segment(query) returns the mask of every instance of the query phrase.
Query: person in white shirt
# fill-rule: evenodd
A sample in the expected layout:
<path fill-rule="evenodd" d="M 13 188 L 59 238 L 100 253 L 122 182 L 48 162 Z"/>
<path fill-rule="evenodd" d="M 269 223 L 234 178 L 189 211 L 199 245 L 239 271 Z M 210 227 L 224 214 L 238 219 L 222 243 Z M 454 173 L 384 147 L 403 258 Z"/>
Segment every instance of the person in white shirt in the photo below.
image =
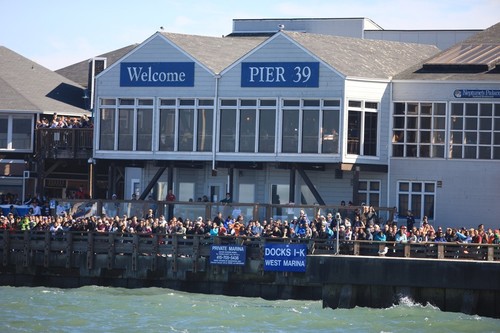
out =
<path fill-rule="evenodd" d="M 36 216 L 40 216 L 41 214 L 41 207 L 39 206 L 37 200 L 33 201 L 30 207 L 32 208 L 32 215 Z"/>

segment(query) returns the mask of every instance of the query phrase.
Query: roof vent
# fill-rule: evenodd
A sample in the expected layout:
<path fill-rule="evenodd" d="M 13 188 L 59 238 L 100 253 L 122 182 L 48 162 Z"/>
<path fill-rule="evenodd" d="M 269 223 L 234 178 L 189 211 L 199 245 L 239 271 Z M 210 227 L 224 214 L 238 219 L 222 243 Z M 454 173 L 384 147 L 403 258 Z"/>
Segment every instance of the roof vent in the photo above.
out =
<path fill-rule="evenodd" d="M 283 31 L 285 27 L 285 25 L 283 24 L 279 24 L 278 27 L 279 31 Z"/>

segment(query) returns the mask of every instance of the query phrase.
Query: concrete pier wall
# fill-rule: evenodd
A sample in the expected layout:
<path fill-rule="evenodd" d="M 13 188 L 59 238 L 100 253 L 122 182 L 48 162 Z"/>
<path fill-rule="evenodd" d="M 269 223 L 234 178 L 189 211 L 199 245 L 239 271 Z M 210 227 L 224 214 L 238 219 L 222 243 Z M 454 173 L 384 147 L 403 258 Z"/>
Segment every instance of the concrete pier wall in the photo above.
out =
<path fill-rule="evenodd" d="M 207 256 L 181 257 L 158 255 L 130 255 L 110 252 L 98 254 L 87 252 L 73 253 L 69 256 L 62 250 L 57 252 L 37 251 L 15 251 L 3 252 L 3 265 L 0 264 L 0 285 L 25 286 L 42 286 L 72 288 L 87 285 L 98 285 L 130 288 L 149 287 L 165 287 L 183 291 L 238 296 L 261 297 L 267 299 L 299 299 L 322 300 L 325 307 L 337 308 L 368 307 L 388 307 L 407 298 L 422 304 L 430 303 L 444 310 L 500 318 L 500 262 L 485 261 L 421 259 L 333 255 L 308 255 L 306 273 L 263 271 L 263 259 L 247 259 L 245 266 L 211 265 Z"/>

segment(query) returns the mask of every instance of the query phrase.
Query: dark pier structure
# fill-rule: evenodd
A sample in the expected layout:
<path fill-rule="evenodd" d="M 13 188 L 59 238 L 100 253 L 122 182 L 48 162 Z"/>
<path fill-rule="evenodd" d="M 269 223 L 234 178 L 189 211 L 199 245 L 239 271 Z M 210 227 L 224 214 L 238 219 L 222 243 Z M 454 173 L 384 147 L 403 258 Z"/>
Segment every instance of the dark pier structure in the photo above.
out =
<path fill-rule="evenodd" d="M 406 297 L 423 304 L 431 303 L 442 310 L 500 318 L 500 249 L 499 245 L 418 243 L 414 244 L 402 244 L 359 241 L 340 242 L 339 246 L 330 240 L 253 239 L 249 238 L 168 235 L 152 235 L 68 232 L 62 235 L 53 235 L 49 232 L 18 232 L 2 231 L 0 235 L 0 285 L 74 288 L 86 285 L 97 285 L 129 288 L 162 287 L 191 292 L 280 299 L 297 299 L 322 300 L 324 307 L 336 308 L 369 307 L 388 307 Z M 264 248 L 271 243 L 301 243 L 307 245 L 306 272 L 267 271 L 264 266 Z M 246 247 L 244 265 L 225 265 L 213 264 L 210 259 L 212 245 L 229 244 Z M 387 247 L 387 253 L 382 257 L 378 251 Z"/>

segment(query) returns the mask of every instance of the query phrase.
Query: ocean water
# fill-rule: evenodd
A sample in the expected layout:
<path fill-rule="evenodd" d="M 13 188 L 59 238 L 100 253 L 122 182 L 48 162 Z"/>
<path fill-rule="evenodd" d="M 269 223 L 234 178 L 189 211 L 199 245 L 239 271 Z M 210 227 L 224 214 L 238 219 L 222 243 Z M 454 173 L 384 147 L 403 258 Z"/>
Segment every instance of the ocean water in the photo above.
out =
<path fill-rule="evenodd" d="M 400 304 L 384 309 L 358 308 L 350 309 L 323 309 L 320 301 L 308 301 L 286 300 L 270 301 L 257 298 L 233 297 L 216 295 L 194 294 L 159 288 L 128 289 L 91 286 L 74 289 L 11 287 L 0 287 L 0 332 L 186 332 L 336 332 L 500 332 L 500 320 L 490 318 L 454 313 L 443 312 L 433 306 L 416 304 L 409 299 L 400 299 Z"/>

